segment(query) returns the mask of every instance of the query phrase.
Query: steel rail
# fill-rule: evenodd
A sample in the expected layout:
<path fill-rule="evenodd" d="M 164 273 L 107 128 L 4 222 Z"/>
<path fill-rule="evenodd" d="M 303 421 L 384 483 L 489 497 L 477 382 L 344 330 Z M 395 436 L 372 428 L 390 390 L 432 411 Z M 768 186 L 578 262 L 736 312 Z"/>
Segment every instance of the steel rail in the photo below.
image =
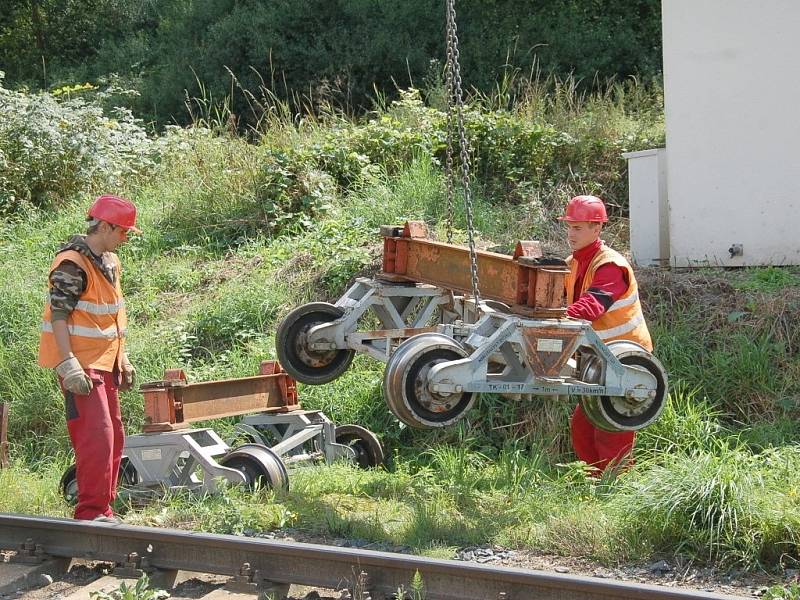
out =
<path fill-rule="evenodd" d="M 255 580 L 329 588 L 355 587 L 356 581 L 375 598 L 395 593 L 401 585 L 407 590 L 416 572 L 421 575 L 427 600 L 587 600 L 745 600 L 743 597 L 578 576 L 348 548 L 175 530 L 0 513 L 0 549 L 14 550 L 33 543 L 37 553 L 51 556 L 129 563 L 132 552 L 146 558 L 148 568 L 168 570 L 184 570 L 234 576 L 241 574 L 243 565 L 248 562 Z"/>

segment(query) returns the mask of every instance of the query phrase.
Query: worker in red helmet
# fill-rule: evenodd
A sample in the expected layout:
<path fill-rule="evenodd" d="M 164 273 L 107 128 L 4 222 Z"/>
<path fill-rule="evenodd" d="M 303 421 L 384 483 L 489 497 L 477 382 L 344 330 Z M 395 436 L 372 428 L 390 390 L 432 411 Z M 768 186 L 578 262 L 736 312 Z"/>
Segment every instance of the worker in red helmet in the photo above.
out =
<path fill-rule="evenodd" d="M 605 204 L 596 196 L 583 195 L 574 197 L 568 203 L 565 215 L 558 218 L 566 223 L 568 241 L 573 253 L 566 259 L 571 273 L 566 277 L 567 313 L 569 317 L 591 321 L 594 330 L 604 343 L 614 340 L 627 340 L 635 342 L 652 352 L 652 341 L 639 303 L 638 287 L 632 267 L 622 255 L 604 244 L 600 237 L 603 225 L 608 219 Z M 621 465 L 629 460 L 635 439 L 635 432 L 607 432 L 593 426 L 578 404 L 571 419 L 571 440 L 577 457 L 592 467 L 594 475 L 600 475 L 610 465 Z"/>
<path fill-rule="evenodd" d="M 65 400 L 67 426 L 76 458 L 78 499 L 74 514 L 75 519 L 116 521 L 111 505 L 116 495 L 117 480 L 124 441 L 124 433 L 117 391 L 130 389 L 134 385 L 135 371 L 124 350 L 127 323 L 124 299 L 120 285 L 121 265 L 115 250 L 127 241 L 130 232 L 136 232 L 136 208 L 129 200 L 113 195 L 102 195 L 96 199 L 88 211 L 86 235 L 75 235 L 58 251 L 49 271 L 49 294 L 42 320 L 38 362 L 41 366 L 55 369 Z"/>

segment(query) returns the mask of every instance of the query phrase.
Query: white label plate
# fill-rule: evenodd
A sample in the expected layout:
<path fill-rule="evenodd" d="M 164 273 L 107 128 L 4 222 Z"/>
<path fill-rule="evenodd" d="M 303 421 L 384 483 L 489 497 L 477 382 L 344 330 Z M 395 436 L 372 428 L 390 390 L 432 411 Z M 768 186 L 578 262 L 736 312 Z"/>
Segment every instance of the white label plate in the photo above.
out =
<path fill-rule="evenodd" d="M 154 449 L 150 449 L 142 450 L 141 455 L 141 459 L 144 461 L 162 460 L 162 451 L 159 447 Z"/>
<path fill-rule="evenodd" d="M 563 341 L 559 339 L 539 338 L 537 341 L 537 351 L 542 352 L 562 352 L 563 346 Z"/>

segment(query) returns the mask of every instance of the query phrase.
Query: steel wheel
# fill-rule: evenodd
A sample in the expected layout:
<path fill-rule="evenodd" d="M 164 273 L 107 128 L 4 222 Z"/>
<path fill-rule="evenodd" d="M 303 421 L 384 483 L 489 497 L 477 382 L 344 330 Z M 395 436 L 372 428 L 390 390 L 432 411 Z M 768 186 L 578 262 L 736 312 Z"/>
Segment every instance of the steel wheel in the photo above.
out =
<path fill-rule="evenodd" d="M 435 365 L 465 358 L 468 354 L 463 347 L 451 338 L 437 333 L 424 333 L 412 337 L 402 343 L 391 357 L 387 364 L 384 377 L 384 395 L 386 403 L 394 415 L 409 426 L 417 428 L 433 428 L 447 426 L 459 420 L 473 406 L 476 396 L 470 392 L 442 394 L 431 391 L 428 386 L 428 374 Z"/>
<path fill-rule="evenodd" d="M 661 363 L 651 354 L 637 344 L 625 340 L 609 342 L 608 347 L 623 365 L 645 370 L 654 376 L 656 380 L 655 398 L 642 400 L 630 399 L 623 396 L 581 396 L 581 405 L 587 417 L 596 427 L 609 432 L 630 431 L 640 430 L 656 420 L 664 408 L 667 397 L 667 375 Z M 593 358 L 586 362 L 580 378 L 588 383 L 599 383 L 602 369 L 598 358 Z"/>
<path fill-rule="evenodd" d="M 67 468 L 62 476 L 60 483 L 60 487 L 61 493 L 67 503 L 73 505 L 77 503 L 78 494 L 77 471 L 76 465 L 72 464 Z M 118 488 L 124 488 L 136 485 L 139 481 L 139 477 L 137 472 L 127 457 L 123 456 L 120 463 L 118 482 Z"/>
<path fill-rule="evenodd" d="M 279 361 L 287 373 L 302 383 L 318 385 L 334 380 L 347 370 L 354 356 L 354 351 L 346 349 L 322 350 L 313 350 L 308 347 L 308 332 L 315 325 L 330 323 L 341 317 L 344 313 L 342 309 L 324 302 L 316 302 L 303 305 L 290 312 L 281 322 L 276 332 L 276 350 Z"/>
<path fill-rule="evenodd" d="M 384 454 L 383 449 L 376 435 L 367 429 L 357 425 L 348 424 L 335 427 L 335 442 L 338 444 L 346 445 L 352 448 L 356 454 L 356 464 L 363 469 L 380 466 L 384 463 Z"/>
<path fill-rule="evenodd" d="M 268 487 L 273 489 L 287 491 L 289 486 L 288 473 L 284 464 L 278 455 L 268 448 L 259 444 L 245 444 L 234 449 L 220 460 L 219 464 L 226 467 L 236 469 L 243 473 L 246 480 L 245 484 L 250 490 L 259 487 Z"/>

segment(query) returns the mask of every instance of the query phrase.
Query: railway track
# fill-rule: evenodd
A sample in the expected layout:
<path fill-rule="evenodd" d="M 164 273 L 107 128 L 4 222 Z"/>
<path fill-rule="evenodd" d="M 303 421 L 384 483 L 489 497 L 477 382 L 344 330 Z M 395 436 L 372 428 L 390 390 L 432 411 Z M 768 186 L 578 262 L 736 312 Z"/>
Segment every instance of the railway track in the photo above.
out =
<path fill-rule="evenodd" d="M 114 575 L 133 577 L 144 571 L 157 581 L 170 583 L 181 570 L 229 577 L 229 589 L 255 593 L 267 591 L 279 597 L 287 593 L 290 584 L 326 589 L 350 589 L 353 600 L 392 598 L 399 588 L 409 590 L 417 572 L 421 576 L 425 600 L 744 600 L 739 596 L 667 588 L 602 579 L 348 548 L 175 530 L 5 514 L 0 514 L 0 549 L 16 551 L 11 564 L 29 565 L 30 570 L 52 561 L 63 565 L 73 558 L 115 563 Z"/>

